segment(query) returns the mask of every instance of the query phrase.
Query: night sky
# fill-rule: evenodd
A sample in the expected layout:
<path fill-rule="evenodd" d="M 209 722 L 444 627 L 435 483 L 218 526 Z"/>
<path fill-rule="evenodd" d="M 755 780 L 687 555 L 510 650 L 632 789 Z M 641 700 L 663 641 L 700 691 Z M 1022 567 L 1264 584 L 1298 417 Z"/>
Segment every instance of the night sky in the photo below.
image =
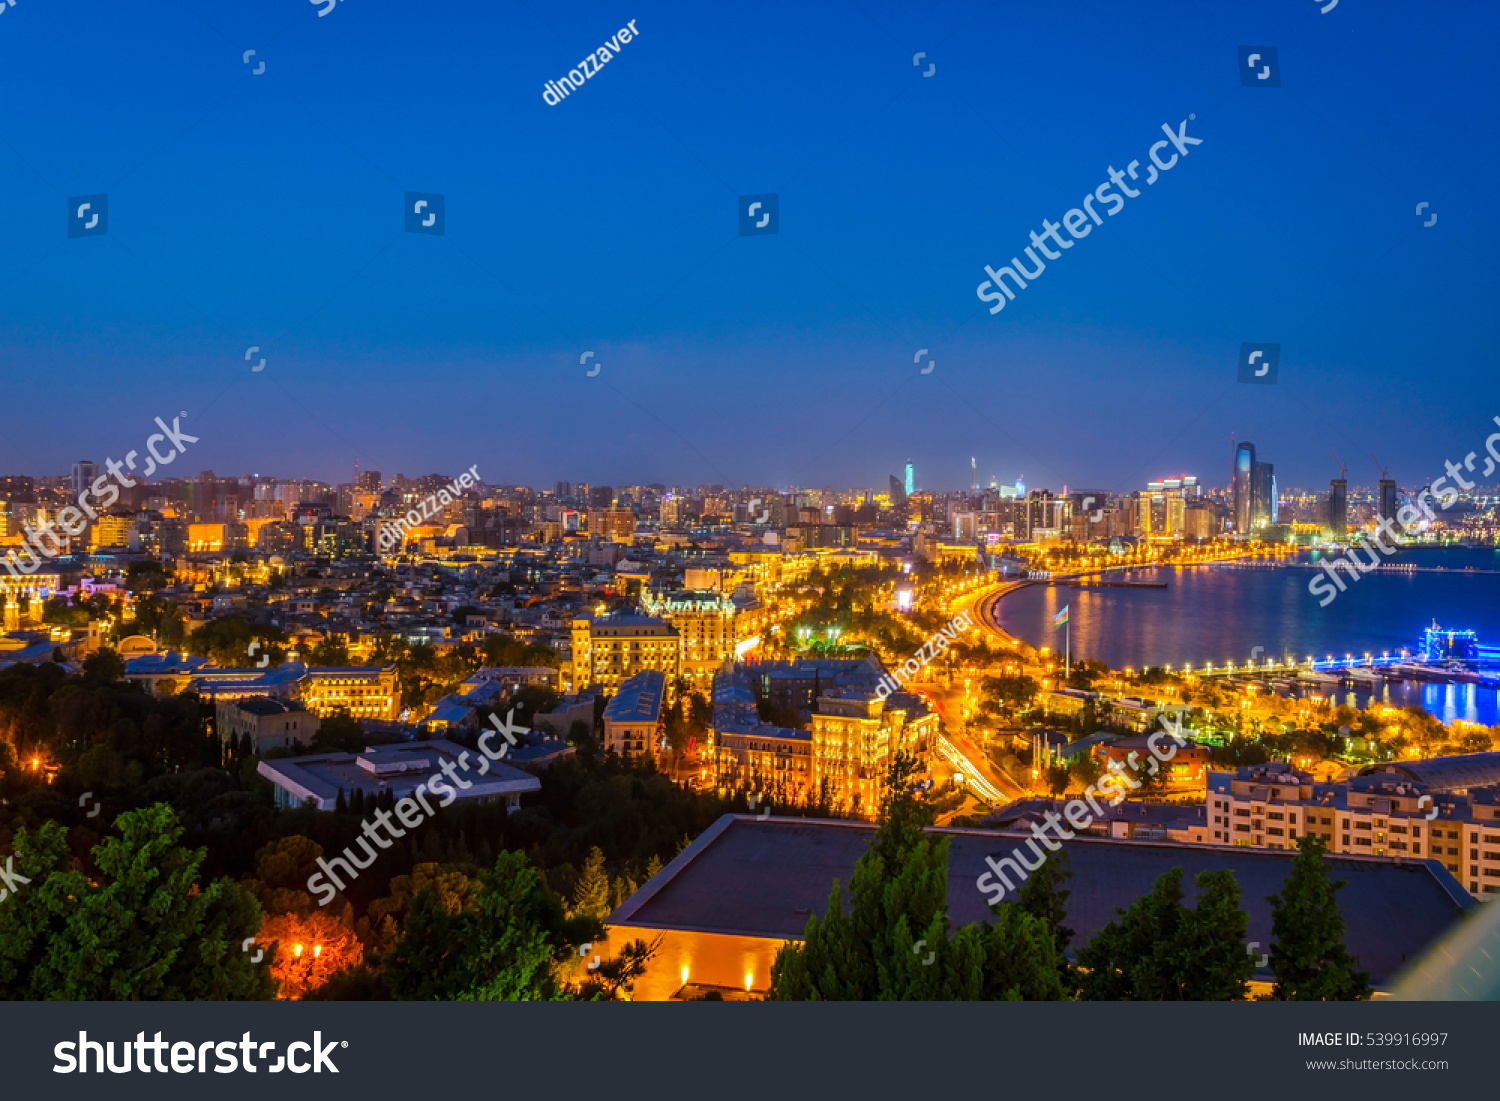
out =
<path fill-rule="evenodd" d="M 1355 484 L 1374 481 L 1373 451 L 1409 487 L 1482 446 L 1499 412 L 1495 179 L 1500 170 L 1494 4 L 1287 0 L 1177 2 L 616 4 L 338 2 L 325 18 L 309 0 L 131 2 L 16 0 L 0 19 L 0 374 L 0 472 L 42 475 L 140 447 L 158 415 L 201 437 L 172 471 L 351 479 L 355 464 L 392 475 L 477 468 L 486 481 L 880 486 L 911 457 L 924 489 L 964 488 L 973 455 L 983 479 L 1125 491 L 1183 471 L 1223 485 L 1234 433 L 1276 464 L 1280 484 L 1326 485 L 1337 450 Z M 1125 165 L 1190 116 L 1191 153 L 1060 258 L 996 316 L 975 296 L 987 263 L 999 267 Z M 563 103 L 548 106 L 541 91 L 633 19 L 640 35 Z M 1236 382 L 1241 342 L 1281 344 L 1276 386 Z M 444 196 L 443 236 L 403 231 L 405 192 Z M 779 233 L 740 236 L 738 196 L 777 193 Z M 1241 86 L 1238 46 L 1276 47 L 1281 87 Z M 108 194 L 107 234 L 68 238 L 69 198 Z M 912 359 L 923 347 L 937 366 L 924 376 Z"/>

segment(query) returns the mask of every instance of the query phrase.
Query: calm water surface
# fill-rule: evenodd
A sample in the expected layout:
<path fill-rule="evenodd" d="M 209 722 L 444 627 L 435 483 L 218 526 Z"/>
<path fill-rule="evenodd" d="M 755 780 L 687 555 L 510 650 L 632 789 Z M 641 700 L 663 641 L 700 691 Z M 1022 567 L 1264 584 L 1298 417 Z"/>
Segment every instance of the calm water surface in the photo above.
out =
<path fill-rule="evenodd" d="M 1006 630 L 1036 646 L 1064 647 L 1063 628 L 1052 626 L 1052 615 L 1069 605 L 1073 656 L 1097 658 L 1116 668 L 1246 661 L 1261 646 L 1259 657 L 1293 654 L 1297 659 L 1393 651 L 1417 645 L 1420 634 L 1435 618 L 1443 628 L 1476 630 L 1484 645 L 1500 645 L 1500 551 L 1482 550 L 1409 551 L 1387 560 L 1456 571 L 1468 568 L 1495 570 L 1491 575 L 1431 573 L 1365 575 L 1324 608 L 1307 587 L 1320 574 L 1306 569 L 1158 568 L 1112 576 L 1166 582 L 1167 589 L 1076 589 L 1059 586 L 1031 586 L 999 602 L 999 621 Z M 1496 690 L 1469 685 L 1393 684 L 1382 697 L 1397 705 L 1419 703 L 1446 722 L 1458 718 L 1495 725 L 1500 719 Z"/>

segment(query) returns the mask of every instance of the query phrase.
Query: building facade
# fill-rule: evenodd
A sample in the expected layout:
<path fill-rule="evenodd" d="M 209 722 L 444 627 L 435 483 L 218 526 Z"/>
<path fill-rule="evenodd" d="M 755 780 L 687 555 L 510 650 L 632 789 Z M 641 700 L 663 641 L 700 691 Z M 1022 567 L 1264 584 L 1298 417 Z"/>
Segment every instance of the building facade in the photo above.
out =
<path fill-rule="evenodd" d="M 595 685 L 607 694 L 615 692 L 625 680 L 642 671 L 655 670 L 665 675 L 669 688 L 681 670 L 681 636 L 669 623 L 655 617 L 631 615 L 600 617 L 588 613 L 574 618 L 571 625 L 572 663 L 572 690 L 576 691 Z"/>
<path fill-rule="evenodd" d="M 1209 773 L 1206 840 L 1213 844 L 1262 848 L 1296 848 L 1299 836 L 1315 833 L 1332 852 L 1438 861 L 1476 898 L 1486 901 L 1500 892 L 1500 752 L 1433 759 L 1395 766 L 1338 783 L 1321 783 L 1283 763 L 1244 767 L 1232 773 Z"/>
<path fill-rule="evenodd" d="M 605 752 L 613 752 L 623 759 L 638 759 L 644 756 L 654 756 L 663 727 L 666 687 L 666 679 L 662 671 L 646 670 L 632 676 L 622 683 L 605 708 L 603 716 Z"/>

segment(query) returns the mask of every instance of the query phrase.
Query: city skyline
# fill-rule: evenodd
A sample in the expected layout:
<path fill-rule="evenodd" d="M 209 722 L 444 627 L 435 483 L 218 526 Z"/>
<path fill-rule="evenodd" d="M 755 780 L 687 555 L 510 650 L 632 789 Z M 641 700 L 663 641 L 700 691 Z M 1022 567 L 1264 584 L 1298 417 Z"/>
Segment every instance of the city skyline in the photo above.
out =
<path fill-rule="evenodd" d="M 12 95 L 54 89 L 2 130 L 0 324 L 13 391 L 0 467 L 39 476 L 91 452 L 122 452 L 153 417 L 187 410 L 204 468 L 291 471 L 342 482 L 357 460 L 379 469 L 482 469 L 503 482 L 547 484 L 565 450 L 577 474 L 626 483 L 877 484 L 905 457 L 962 488 L 966 460 L 980 456 L 981 484 L 1014 470 L 1055 488 L 1117 471 L 1120 492 L 1172 468 L 1218 481 L 1231 432 L 1275 456 L 1283 483 L 1319 486 L 1335 475 L 1330 446 L 1359 470 L 1373 450 L 1404 486 L 1420 484 L 1500 406 L 1500 389 L 1487 365 L 1496 221 L 1484 201 L 1496 99 L 1476 25 L 1496 18 L 1476 5 L 1411 26 L 1378 4 L 1326 18 L 1298 2 L 1142 13 L 1126 22 L 1098 3 L 1070 25 L 1067 63 L 992 40 L 1045 41 L 1057 28 L 1045 11 L 1000 15 L 977 3 L 934 14 L 877 4 L 862 22 L 815 11 L 747 26 L 726 13 L 637 10 L 638 40 L 587 91 L 552 107 L 540 98 L 544 82 L 620 19 L 597 5 L 539 20 L 470 6 L 413 37 L 379 2 L 331 14 L 289 1 L 254 11 L 197 15 L 171 4 L 104 12 L 76 31 L 44 4 L 11 10 L 0 50 Z M 1187 118 L 1201 146 L 995 317 L 973 286 L 1095 183 Z M 1244 89 L 1233 72 L 1237 41 L 1277 45 L 1282 86 Z M 1282 346 L 1276 387 L 1236 384 L 1236 349 L 1258 339 Z M 444 196 L 444 236 L 403 232 L 398 210 L 406 190 Z M 777 233 L 738 237 L 733 210 L 739 194 L 778 194 Z M 65 200 L 107 194 L 107 234 L 66 239 Z M 533 45 L 496 66 L 488 44 L 510 33 Z M 763 79 L 765 55 L 798 72 L 787 89 Z M 1436 384 L 1411 383 L 1414 364 L 1434 366 Z M 938 66 L 930 80 L 910 63 L 916 50 Z"/>

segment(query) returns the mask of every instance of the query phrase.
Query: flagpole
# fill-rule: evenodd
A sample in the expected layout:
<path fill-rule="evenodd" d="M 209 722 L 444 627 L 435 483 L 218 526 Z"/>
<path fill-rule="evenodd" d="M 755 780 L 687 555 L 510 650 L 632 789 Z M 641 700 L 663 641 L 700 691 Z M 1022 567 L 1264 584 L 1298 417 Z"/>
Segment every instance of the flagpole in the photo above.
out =
<path fill-rule="evenodd" d="M 1065 683 L 1070 677 L 1070 639 L 1071 617 L 1065 622 Z"/>

